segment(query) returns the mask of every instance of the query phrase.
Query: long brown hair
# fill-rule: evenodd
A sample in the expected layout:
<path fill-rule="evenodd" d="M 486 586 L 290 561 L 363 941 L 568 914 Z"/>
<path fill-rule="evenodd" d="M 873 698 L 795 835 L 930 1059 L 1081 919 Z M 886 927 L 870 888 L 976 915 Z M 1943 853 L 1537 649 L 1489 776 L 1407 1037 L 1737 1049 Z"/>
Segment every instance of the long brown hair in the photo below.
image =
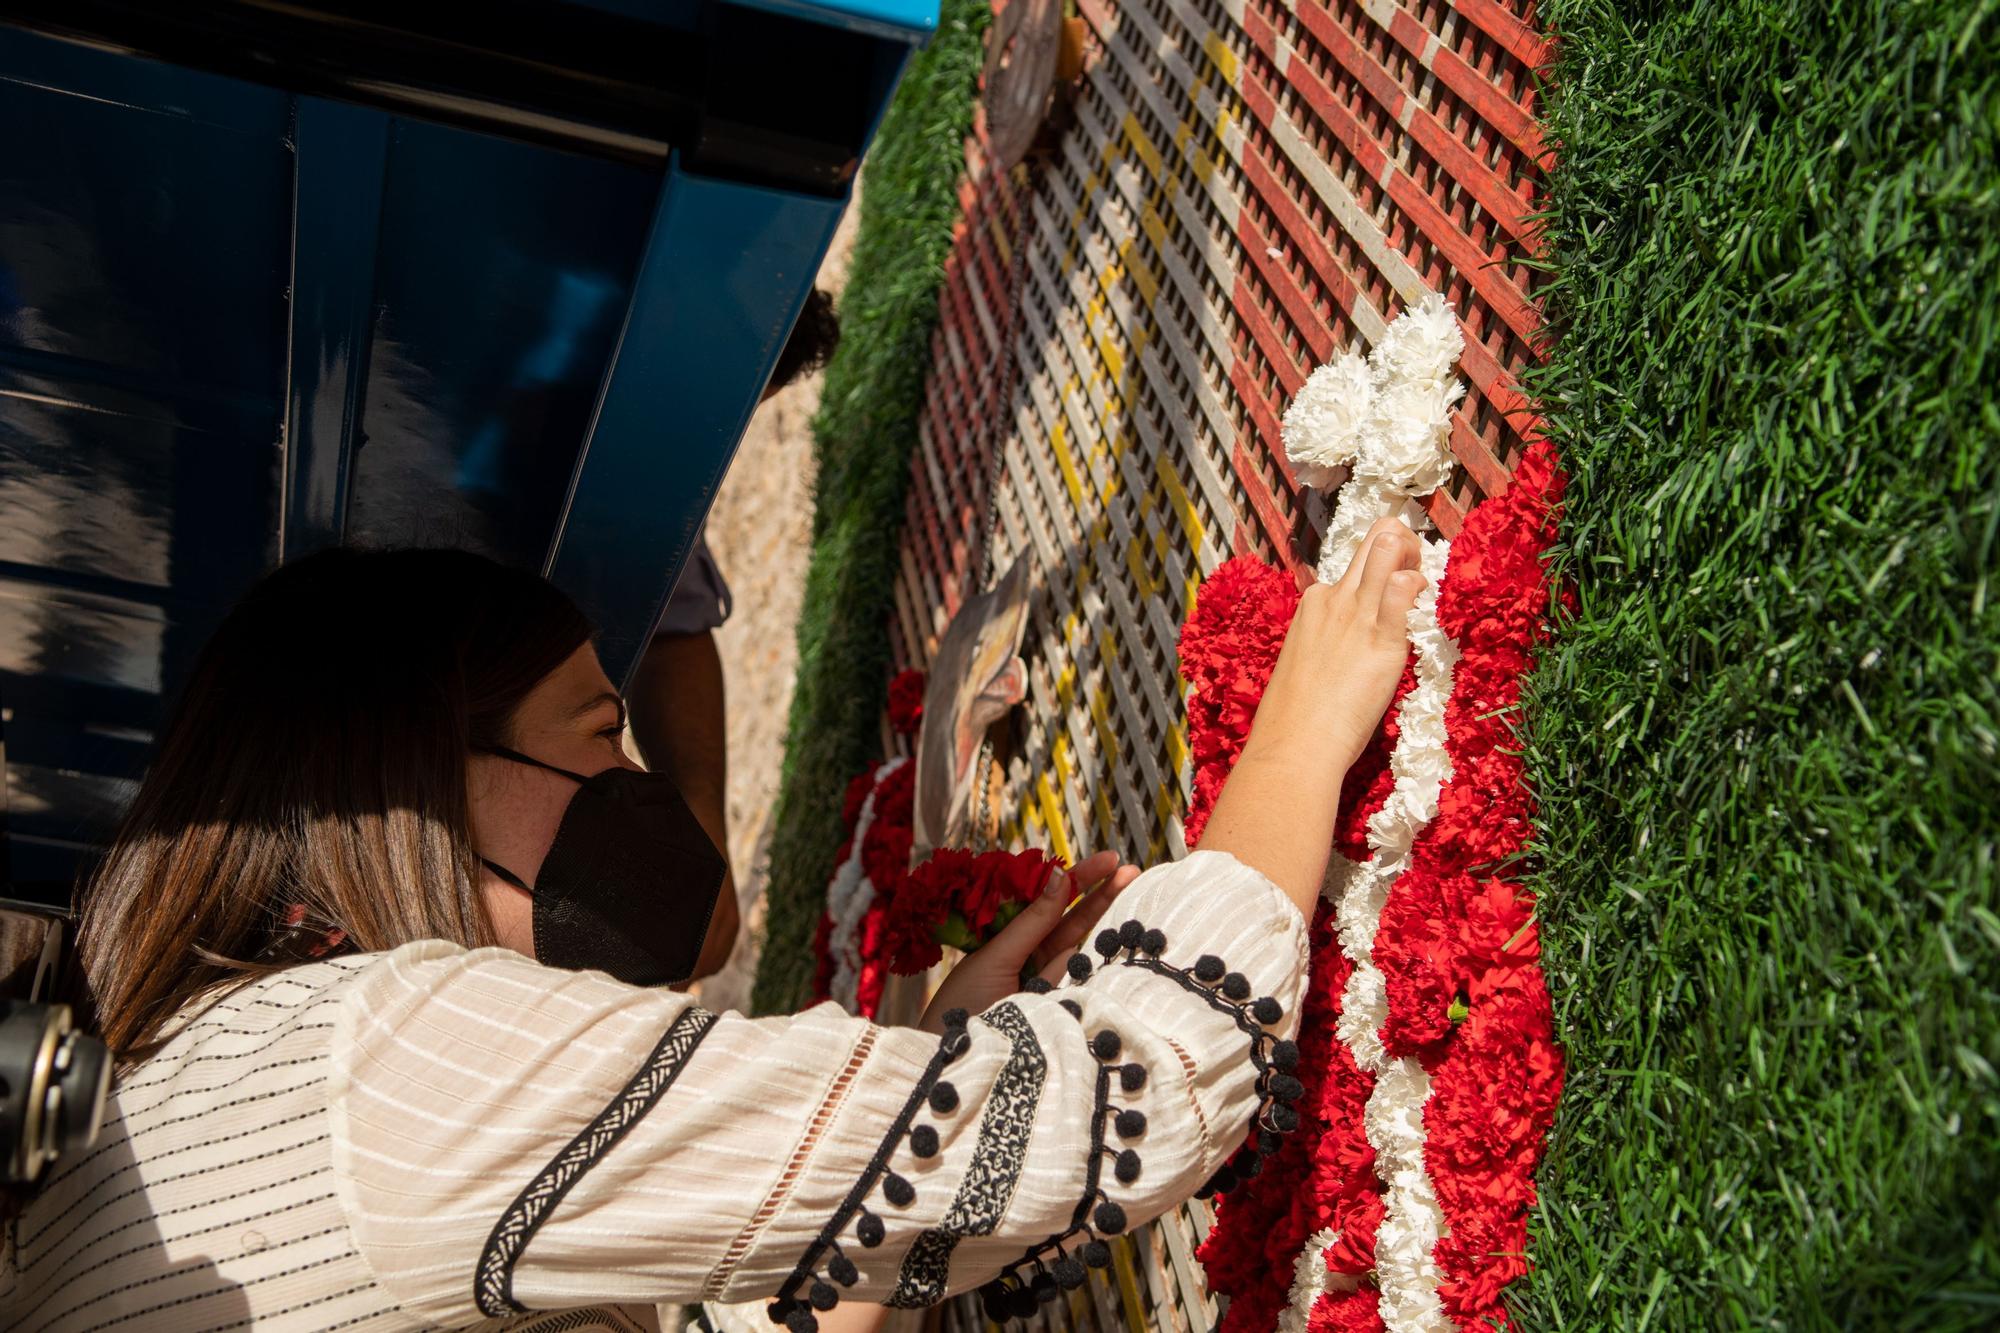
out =
<path fill-rule="evenodd" d="M 492 942 L 492 928 L 479 898 L 465 767 L 472 748 L 508 743 L 514 709 L 534 685 L 590 638 L 591 626 L 571 600 L 541 579 L 462 551 L 333 549 L 297 560 L 264 577 L 234 608 L 204 649 L 159 742 L 153 763 L 85 894 L 79 943 L 87 1014 L 124 1066 L 146 1057 L 160 1040 L 162 1025 L 188 1004 L 233 980 L 271 970 L 273 945 L 299 917 L 370 952 L 433 937 L 473 946 Z"/>

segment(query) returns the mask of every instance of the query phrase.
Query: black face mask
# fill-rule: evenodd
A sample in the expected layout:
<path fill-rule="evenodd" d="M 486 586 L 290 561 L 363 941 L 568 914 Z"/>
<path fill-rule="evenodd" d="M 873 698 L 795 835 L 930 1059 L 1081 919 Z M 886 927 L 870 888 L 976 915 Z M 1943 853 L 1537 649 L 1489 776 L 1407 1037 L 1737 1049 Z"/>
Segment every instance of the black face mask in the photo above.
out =
<path fill-rule="evenodd" d="M 560 968 L 600 970 L 630 984 L 651 986 L 681 982 L 693 976 L 722 885 L 726 864 L 668 776 L 614 766 L 588 778 L 508 749 L 494 749 L 497 756 L 557 773 L 578 783 L 533 886 L 494 862 L 481 859 L 496 875 L 529 893 L 533 903 L 533 934 L 537 961 Z"/>

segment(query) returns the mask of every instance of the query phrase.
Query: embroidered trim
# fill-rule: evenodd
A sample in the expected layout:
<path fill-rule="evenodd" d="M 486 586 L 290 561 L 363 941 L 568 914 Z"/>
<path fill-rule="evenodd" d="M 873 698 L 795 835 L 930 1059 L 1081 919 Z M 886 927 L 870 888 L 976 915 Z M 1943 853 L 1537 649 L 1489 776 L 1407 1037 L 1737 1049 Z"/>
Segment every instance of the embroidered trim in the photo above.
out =
<path fill-rule="evenodd" d="M 1142 1065 L 1119 1063 L 1122 1042 L 1107 1029 L 1090 1037 L 1090 1050 L 1100 1063 L 1085 1188 L 1067 1231 L 1038 1244 L 981 1289 L 984 1312 L 995 1323 L 1033 1318 L 1039 1306 L 1085 1283 L 1087 1267 L 1107 1267 L 1111 1261 L 1110 1248 L 1098 1233 L 1117 1234 L 1127 1229 L 1126 1212 L 1101 1189 L 1102 1162 L 1112 1158 L 1116 1180 L 1127 1185 L 1137 1180 L 1144 1167 L 1136 1150 L 1108 1147 L 1105 1132 L 1106 1118 L 1121 1139 L 1145 1134 L 1145 1116 L 1134 1108 L 1114 1108 L 1109 1101 L 1113 1075 L 1125 1093 L 1136 1093 L 1146 1085 L 1147 1072 Z M 1107 966 L 1114 961 L 1168 978 L 1230 1018 L 1249 1038 L 1249 1057 L 1258 1074 L 1259 1104 L 1249 1127 L 1252 1152 L 1237 1151 L 1199 1191 L 1204 1197 L 1235 1182 L 1237 1170 L 1253 1176 L 1278 1145 L 1280 1134 L 1296 1127 L 1299 1115 L 1292 1104 L 1303 1094 L 1303 1086 L 1290 1072 L 1298 1061 L 1297 1045 L 1268 1031 L 1283 1019 L 1283 1009 L 1274 997 L 1253 998 L 1249 980 L 1212 955 L 1203 955 L 1188 969 L 1162 960 L 1168 942 L 1162 932 L 1130 919 L 1119 928 L 1101 930 L 1093 944 Z M 1081 952 L 1070 959 L 1069 983 L 1084 985 L 1096 969 Z M 1067 1245 L 1083 1232 L 1091 1237 L 1071 1255 Z M 1170 1042 L 1186 1067 L 1186 1054 Z M 1204 1137 L 1209 1131 L 1196 1106 Z"/>
<path fill-rule="evenodd" d="M 716 1015 L 692 1006 L 675 1018 L 638 1071 L 615 1098 L 525 1188 L 496 1223 L 483 1248 L 475 1271 L 474 1294 L 479 1310 L 490 1318 L 526 1312 L 513 1298 L 513 1270 L 529 1242 L 567 1192 L 664 1096 L 716 1021 Z"/>
<path fill-rule="evenodd" d="M 1184 969 L 1158 958 L 1159 949 L 1147 947 L 1158 931 L 1143 931 L 1134 921 L 1116 930 L 1100 932 L 1095 945 L 1108 964 L 1122 951 L 1118 963 L 1167 977 L 1191 993 L 1201 996 L 1212 1009 L 1230 1015 L 1237 1026 L 1251 1038 L 1249 1057 L 1258 1074 L 1260 1102 L 1248 1128 L 1248 1152 L 1240 1149 L 1201 1187 L 1196 1197 L 1206 1198 L 1234 1187 L 1241 1178 L 1256 1176 L 1262 1170 L 1263 1159 L 1277 1150 L 1280 1135 L 1296 1128 L 1300 1118 L 1294 1104 L 1303 1094 L 1303 1085 L 1293 1074 L 1300 1056 L 1295 1041 L 1277 1038 L 1268 1029 L 1283 1020 L 1283 1008 L 1274 997 L 1251 998 L 1252 988 L 1246 976 L 1228 970 L 1224 961 L 1210 954 L 1198 958 L 1192 968 Z"/>
<path fill-rule="evenodd" d="M 921 1233 L 902 1263 L 897 1286 L 884 1304 L 897 1308 L 922 1308 L 936 1303 L 945 1295 L 950 1257 L 960 1238 L 992 1234 L 1012 1198 L 1025 1159 L 1032 1126 L 1046 1079 L 1047 1059 L 1025 1014 L 1012 1002 L 996 1005 L 979 1019 L 1010 1037 L 1013 1051 L 996 1078 L 981 1122 L 971 1163 L 956 1196 L 938 1226 Z"/>
<path fill-rule="evenodd" d="M 955 1008 L 944 1015 L 945 1035 L 866 1168 L 780 1288 L 766 1312 L 774 1323 L 782 1323 L 793 1333 L 815 1333 L 819 1324 L 813 1310 L 829 1310 L 839 1302 L 839 1292 L 818 1274 L 824 1255 L 826 1275 L 846 1287 L 858 1280 L 857 1269 L 842 1251 L 838 1238 L 852 1220 L 856 1225 L 856 1235 L 863 1246 L 872 1247 L 883 1242 L 883 1223 L 863 1205 L 879 1179 L 884 1199 L 899 1209 L 914 1203 L 915 1190 L 908 1180 L 887 1168 L 889 1159 L 902 1139 L 912 1135 L 912 1121 L 926 1104 L 937 1114 L 951 1114 L 959 1104 L 956 1088 L 940 1079 L 945 1066 L 963 1054 L 970 1046 L 966 1011 Z"/>

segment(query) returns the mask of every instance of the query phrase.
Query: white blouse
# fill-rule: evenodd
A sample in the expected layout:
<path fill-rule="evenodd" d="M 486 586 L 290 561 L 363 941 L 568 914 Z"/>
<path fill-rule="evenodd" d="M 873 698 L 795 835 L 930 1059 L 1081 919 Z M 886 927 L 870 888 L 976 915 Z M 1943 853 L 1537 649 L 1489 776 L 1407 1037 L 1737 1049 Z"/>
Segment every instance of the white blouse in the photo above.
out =
<path fill-rule="evenodd" d="M 1198 1190 L 1259 1124 L 1263 1149 L 1294 1122 L 1291 1038 L 1307 960 L 1302 917 L 1268 880 L 1222 853 L 1205 852 L 1143 874 L 1110 915 L 1117 921 L 1052 994 L 1019 994 L 937 1036 L 868 1024 L 826 1004 L 786 1019 L 706 1013 L 685 996 L 542 966 L 509 952 L 428 942 L 304 965 L 242 987 L 188 1019 L 162 1051 L 117 1087 L 97 1146 L 56 1173 L 13 1226 L 0 1267 L 0 1326 L 23 1333 L 172 1329 L 649 1328 L 653 1303 L 766 1299 L 795 1333 L 840 1298 L 918 1307 L 984 1283 L 990 1313 L 1025 1312 L 1101 1255 L 1095 1241 L 1154 1217 Z"/>

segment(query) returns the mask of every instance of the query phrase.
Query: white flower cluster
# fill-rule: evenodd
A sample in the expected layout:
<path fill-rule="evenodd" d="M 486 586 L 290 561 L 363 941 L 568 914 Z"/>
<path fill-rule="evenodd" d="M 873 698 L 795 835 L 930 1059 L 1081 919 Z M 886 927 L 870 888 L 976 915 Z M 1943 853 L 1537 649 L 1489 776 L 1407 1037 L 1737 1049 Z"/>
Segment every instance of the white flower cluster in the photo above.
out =
<path fill-rule="evenodd" d="M 1310 1236 L 1295 1260 L 1295 1270 L 1287 1309 L 1279 1314 L 1278 1333 L 1307 1333 L 1309 1312 L 1322 1294 L 1335 1291 L 1343 1292 L 1357 1290 L 1359 1279 L 1351 1274 L 1331 1272 L 1323 1256 L 1339 1241 L 1339 1231 L 1328 1227 Z"/>
<path fill-rule="evenodd" d="M 1443 483 L 1452 462 L 1448 445 L 1451 411 L 1465 390 L 1451 370 L 1463 347 L 1457 319 L 1441 295 L 1432 293 L 1398 317 L 1367 357 L 1352 349 L 1314 371 L 1287 408 L 1281 429 L 1285 450 L 1302 484 L 1328 489 L 1337 468 L 1348 468 L 1353 482 L 1418 497 Z"/>
<path fill-rule="evenodd" d="M 1334 854 L 1323 893 L 1334 905 L 1341 948 L 1352 964 L 1337 1033 L 1376 1084 L 1364 1111 L 1364 1128 L 1387 1192 L 1375 1249 L 1381 1314 L 1390 1333 L 1449 1333 L 1454 1327 L 1442 1308 L 1434 1249 L 1446 1228 L 1423 1157 L 1429 1076 L 1416 1060 L 1390 1057 L 1379 1035 L 1389 1015 L 1385 980 L 1372 955 L 1388 891 L 1406 867 L 1415 838 L 1436 813 L 1440 791 L 1452 772 L 1445 741 L 1445 712 L 1459 648 L 1436 624 L 1436 602 L 1448 566 L 1448 542 L 1425 542 L 1421 567 L 1429 583 L 1409 616 L 1416 661 L 1414 686 L 1398 705 L 1399 738 L 1389 761 L 1395 788 L 1367 823 L 1371 858 L 1361 864 Z M 1399 516 L 1421 534 L 1432 526 L 1415 499 L 1440 485 L 1450 469 L 1449 416 L 1464 389 L 1451 371 L 1462 346 L 1455 317 L 1441 296 L 1432 293 L 1396 320 L 1366 361 L 1352 351 L 1315 373 L 1285 414 L 1284 435 L 1288 455 L 1306 483 L 1324 485 L 1338 466 L 1350 469 L 1323 542 L 1317 577 L 1331 583 L 1343 573 L 1371 525 L 1385 515 Z M 1300 1328 L 1323 1287 L 1295 1282 L 1289 1318 Z M 1321 1270 L 1327 1242 L 1316 1236 L 1306 1249 Z"/>
<path fill-rule="evenodd" d="M 885 761 L 875 772 L 870 790 L 858 814 L 848 857 L 842 862 L 828 886 L 827 909 L 832 922 L 827 947 L 833 966 L 828 996 L 850 1013 L 857 1013 L 860 961 L 860 924 L 879 891 L 864 873 L 863 844 L 873 821 L 876 797 L 885 779 L 909 760 L 899 756 Z"/>

